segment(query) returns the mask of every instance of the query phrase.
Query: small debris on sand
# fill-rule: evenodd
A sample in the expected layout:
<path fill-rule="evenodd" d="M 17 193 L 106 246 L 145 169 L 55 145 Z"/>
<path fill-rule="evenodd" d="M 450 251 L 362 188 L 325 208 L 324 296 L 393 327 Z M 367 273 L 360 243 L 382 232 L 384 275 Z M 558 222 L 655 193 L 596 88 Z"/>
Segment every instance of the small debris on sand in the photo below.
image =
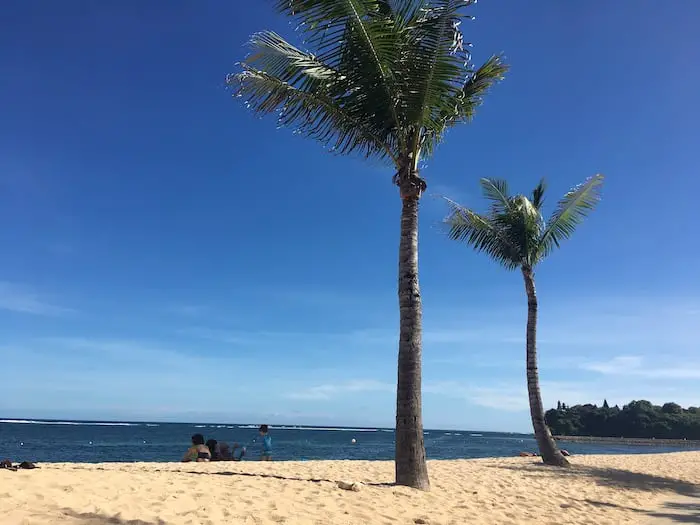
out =
<path fill-rule="evenodd" d="M 341 481 L 340 480 L 337 484 L 340 489 L 356 492 L 359 492 L 361 489 L 361 484 L 357 482 L 352 482 L 352 483 Z"/>

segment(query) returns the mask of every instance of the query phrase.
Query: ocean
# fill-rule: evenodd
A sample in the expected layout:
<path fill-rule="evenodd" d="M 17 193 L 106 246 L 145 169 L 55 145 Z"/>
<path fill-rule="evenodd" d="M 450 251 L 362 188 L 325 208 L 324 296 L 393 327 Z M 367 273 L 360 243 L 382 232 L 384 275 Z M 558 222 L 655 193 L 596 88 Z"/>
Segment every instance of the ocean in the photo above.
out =
<path fill-rule="evenodd" d="M 53 462 L 166 462 L 179 461 L 189 445 L 191 434 L 201 433 L 208 439 L 212 438 L 230 443 L 237 442 L 247 446 L 248 451 L 244 459 L 257 459 L 260 447 L 256 425 L 234 424 L 199 424 L 20 420 L 0 419 L 0 458 L 14 461 Z M 271 426 L 270 431 L 273 441 L 273 460 L 392 460 L 394 453 L 394 434 L 392 429 L 296 426 Z M 531 434 L 442 430 L 429 429 L 425 433 L 426 452 L 429 459 L 451 459 L 516 456 L 521 451 L 536 451 L 536 442 Z M 567 443 L 561 445 L 573 454 L 610 454 L 670 452 L 691 449 L 687 447 L 659 446 L 639 446 L 614 444 Z"/>

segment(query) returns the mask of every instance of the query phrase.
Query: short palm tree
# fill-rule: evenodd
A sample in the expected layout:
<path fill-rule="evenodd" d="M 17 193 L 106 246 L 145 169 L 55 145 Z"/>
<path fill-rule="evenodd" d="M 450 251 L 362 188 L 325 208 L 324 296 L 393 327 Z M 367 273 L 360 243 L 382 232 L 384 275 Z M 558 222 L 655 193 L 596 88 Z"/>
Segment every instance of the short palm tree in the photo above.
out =
<path fill-rule="evenodd" d="M 465 242 L 480 252 L 484 252 L 508 270 L 520 269 L 523 275 L 528 307 L 526 338 L 526 360 L 527 382 L 530 410 L 534 433 L 544 464 L 568 467 L 569 462 L 558 449 L 546 424 L 539 383 L 536 342 L 538 300 L 535 288 L 534 267 L 559 246 L 561 241 L 570 237 L 576 228 L 599 201 L 603 175 L 596 175 L 568 192 L 559 202 L 552 216 L 547 221 L 542 214 L 546 184 L 542 180 L 533 191 L 531 198 L 523 195 L 510 196 L 506 181 L 482 179 L 481 184 L 484 195 L 491 203 L 489 213 L 482 215 L 448 200 L 450 213 L 446 220 L 450 238 Z"/>
<path fill-rule="evenodd" d="M 398 292 L 400 315 L 396 423 L 396 483 L 423 489 L 429 488 L 423 437 L 421 389 L 422 311 L 418 275 L 418 202 L 427 185 L 419 172 L 419 160 L 431 154 L 447 129 L 457 123 L 470 121 L 487 90 L 504 75 L 507 68 L 498 56 L 493 56 L 477 69 L 472 68 L 468 48 L 459 29 L 466 7 L 476 0 L 277 0 L 277 10 L 299 21 L 299 29 L 311 51 L 302 50 L 274 32 L 266 31 L 253 35 L 251 42 L 253 52 L 241 65 L 241 71 L 226 78 L 228 85 L 257 114 L 277 113 L 280 123 L 321 142 L 332 151 L 342 154 L 358 153 L 365 157 L 384 161 L 394 169 L 393 183 L 398 186 L 402 204 L 398 273 Z"/>

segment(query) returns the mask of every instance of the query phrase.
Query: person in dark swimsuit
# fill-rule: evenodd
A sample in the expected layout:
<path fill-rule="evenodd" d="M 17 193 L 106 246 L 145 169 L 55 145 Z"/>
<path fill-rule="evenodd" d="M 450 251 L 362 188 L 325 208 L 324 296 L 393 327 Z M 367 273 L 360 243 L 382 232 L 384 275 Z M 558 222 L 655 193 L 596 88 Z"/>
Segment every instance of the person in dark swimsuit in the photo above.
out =
<path fill-rule="evenodd" d="M 206 446 L 209 450 L 211 454 L 211 461 L 221 461 L 220 445 L 216 439 L 211 439 L 211 438 L 206 441 Z"/>
<path fill-rule="evenodd" d="M 202 434 L 196 434 L 191 437 L 192 445 L 183 456 L 182 462 L 207 462 L 211 460 L 211 453 L 209 449 L 205 444 L 204 438 Z"/>
<path fill-rule="evenodd" d="M 233 443 L 233 451 L 230 445 L 226 442 L 210 439 L 205 443 L 211 454 L 211 461 L 240 461 L 240 460 L 244 454 L 244 450 L 242 448 L 239 456 L 235 457 L 233 453 L 236 449 L 242 447 L 237 443 Z"/>

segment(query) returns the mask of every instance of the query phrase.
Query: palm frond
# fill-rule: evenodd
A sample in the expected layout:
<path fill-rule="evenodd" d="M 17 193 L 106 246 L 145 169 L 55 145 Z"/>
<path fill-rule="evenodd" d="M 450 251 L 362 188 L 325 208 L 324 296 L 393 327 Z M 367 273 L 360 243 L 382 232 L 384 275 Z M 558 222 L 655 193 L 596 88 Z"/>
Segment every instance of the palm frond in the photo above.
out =
<path fill-rule="evenodd" d="M 299 23 L 298 27 L 306 36 L 308 44 L 318 50 L 327 47 L 335 55 L 333 48 L 339 48 L 338 37 L 344 33 L 348 25 L 355 29 L 372 53 L 378 69 L 386 72 L 389 57 L 395 56 L 397 50 L 390 45 L 394 37 L 391 25 L 391 18 L 386 16 L 386 0 L 277 0 L 276 7 L 282 13 L 297 19 Z"/>
<path fill-rule="evenodd" d="M 492 203 L 492 211 L 496 214 L 505 213 L 511 209 L 511 200 L 509 193 L 507 181 L 498 179 L 481 178 L 480 182 L 484 196 Z"/>
<path fill-rule="evenodd" d="M 473 117 L 477 109 L 483 102 L 484 97 L 494 84 L 504 79 L 505 75 L 509 68 L 509 65 L 505 64 L 501 55 L 493 55 L 473 73 L 469 77 L 464 84 L 461 92 L 457 101 L 459 110 L 459 120 L 470 121 Z"/>
<path fill-rule="evenodd" d="M 432 137 L 430 142 L 426 146 L 431 152 L 440 140 L 445 129 L 459 123 L 469 123 L 475 115 L 477 109 L 483 102 L 484 97 L 493 85 L 502 80 L 510 67 L 503 62 L 501 56 L 493 56 L 480 67 L 467 75 L 467 79 L 444 105 L 438 121 L 442 123 L 442 128 L 440 132 Z"/>
<path fill-rule="evenodd" d="M 532 203 L 537 210 L 541 210 L 544 203 L 544 197 L 546 190 L 547 185 L 545 180 L 543 177 L 533 191 L 532 198 Z"/>
<path fill-rule="evenodd" d="M 325 92 L 334 91 L 338 92 L 347 89 L 347 83 L 340 72 L 331 67 L 312 54 L 301 50 L 291 44 L 278 34 L 271 31 L 263 31 L 253 34 L 249 43 L 254 52 L 244 60 L 246 65 L 264 72 L 300 89 L 308 91 L 320 89 Z"/>
<path fill-rule="evenodd" d="M 469 54 L 457 26 L 464 8 L 475 0 L 275 0 L 278 10 L 296 20 L 307 50 L 298 48 L 273 32 L 258 33 L 252 38 L 253 51 L 242 66 L 242 72 L 228 77 L 228 84 L 259 114 L 278 112 L 281 125 L 294 125 L 298 131 L 315 138 L 339 152 L 362 151 L 364 155 L 389 159 L 399 168 L 399 159 L 412 158 L 416 166 L 421 155 L 430 155 L 445 129 L 460 120 L 468 120 L 491 84 L 501 78 L 506 67 L 495 56 L 475 72 L 470 73 Z"/>
<path fill-rule="evenodd" d="M 394 20 L 398 29 L 404 29 L 413 24 L 418 18 L 420 14 L 425 8 L 429 0 L 379 0 L 379 10 L 382 15 L 390 17 Z"/>
<path fill-rule="evenodd" d="M 502 212 L 493 212 L 490 216 L 491 221 L 497 225 L 502 234 L 517 251 L 519 262 L 533 266 L 538 262 L 538 252 L 541 236 L 545 226 L 541 213 L 525 195 L 517 195 L 509 199 L 510 205 L 508 209 Z"/>
<path fill-rule="evenodd" d="M 338 70 L 351 79 L 351 84 L 360 88 L 374 101 L 379 114 L 377 120 L 383 121 L 383 126 L 401 130 L 394 103 L 397 97 L 393 83 L 394 65 L 399 54 L 398 35 L 393 19 L 383 14 L 383 0 L 278 0 L 277 6 L 280 11 L 300 20 L 300 28 L 307 37 L 306 44 L 310 46 L 324 63 Z"/>
<path fill-rule="evenodd" d="M 561 241 L 570 237 L 578 226 L 589 213 L 593 210 L 600 200 L 602 185 L 604 179 L 603 175 L 597 174 L 569 191 L 559 202 L 555 211 L 549 220 L 541 238 L 539 251 L 541 258 L 546 257 L 554 248 L 559 246 Z"/>
<path fill-rule="evenodd" d="M 519 267 L 521 260 L 518 248 L 511 243 L 503 229 L 489 217 L 484 216 L 460 205 L 449 199 L 445 198 L 449 208 L 450 212 L 444 223 L 449 227 L 448 236 L 453 240 L 464 242 L 471 246 L 478 252 L 484 252 L 507 269 L 515 269 Z"/>
<path fill-rule="evenodd" d="M 339 153 L 361 152 L 365 157 L 389 159 L 396 162 L 391 143 L 386 142 L 362 118 L 355 115 L 321 90 L 315 91 L 305 91 L 263 71 L 254 69 L 244 64 L 242 72 L 228 77 L 227 82 L 232 88 L 235 96 L 245 97 L 247 106 L 259 114 L 266 114 L 278 112 L 280 125 L 294 126 L 297 131 L 317 140 Z"/>
<path fill-rule="evenodd" d="M 407 123 L 429 135 L 440 135 L 446 124 L 443 115 L 456 111 L 453 100 L 461 90 L 463 79 L 466 71 L 464 53 L 457 54 L 457 48 L 463 46 L 459 29 L 461 11 L 467 4 L 462 0 L 434 0 L 423 8 L 419 16 L 413 23 L 407 33 L 408 40 L 407 51 L 402 57 L 401 80 L 402 102 L 405 106 Z"/>

